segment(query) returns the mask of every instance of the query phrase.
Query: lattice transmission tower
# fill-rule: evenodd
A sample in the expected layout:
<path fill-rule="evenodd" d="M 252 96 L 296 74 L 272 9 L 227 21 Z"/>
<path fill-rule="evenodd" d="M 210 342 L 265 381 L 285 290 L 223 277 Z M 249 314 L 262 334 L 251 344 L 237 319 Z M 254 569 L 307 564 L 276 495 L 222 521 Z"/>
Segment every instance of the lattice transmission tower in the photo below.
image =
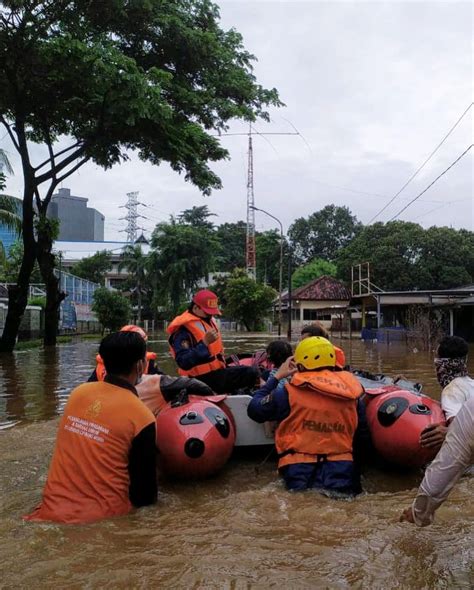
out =
<path fill-rule="evenodd" d="M 145 230 L 141 227 L 138 227 L 137 220 L 140 218 L 145 218 L 144 216 L 138 213 L 138 206 L 144 204 L 138 201 L 138 191 L 127 193 L 127 203 L 119 208 L 127 208 L 127 214 L 119 220 L 127 220 L 127 226 L 125 230 L 120 230 L 121 232 L 125 232 L 127 235 L 127 242 L 133 243 L 137 240 L 138 234 L 138 230 Z"/>

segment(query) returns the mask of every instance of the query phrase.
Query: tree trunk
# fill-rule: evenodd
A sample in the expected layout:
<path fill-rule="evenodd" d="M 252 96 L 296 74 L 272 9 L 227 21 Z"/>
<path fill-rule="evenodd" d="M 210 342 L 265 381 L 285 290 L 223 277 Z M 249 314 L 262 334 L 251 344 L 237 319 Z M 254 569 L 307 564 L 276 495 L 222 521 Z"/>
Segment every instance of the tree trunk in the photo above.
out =
<path fill-rule="evenodd" d="M 13 352 L 22 318 L 27 305 L 30 279 L 33 269 L 36 257 L 36 243 L 34 238 L 33 225 L 33 203 L 34 185 L 26 179 L 23 202 L 22 236 L 24 249 L 24 253 L 16 285 L 9 286 L 8 291 L 8 310 L 4 328 L 0 342 L 0 352 Z"/>
<path fill-rule="evenodd" d="M 137 308 L 138 306 L 137 315 L 137 323 L 139 326 L 141 321 L 142 307 L 142 297 L 140 281 L 139 281 L 137 285 Z"/>
<path fill-rule="evenodd" d="M 59 279 L 54 273 L 55 265 L 55 255 L 51 252 L 53 243 L 52 234 L 48 221 L 43 215 L 38 228 L 38 242 L 37 257 L 42 277 L 46 287 L 45 329 L 43 342 L 45 346 L 56 346 L 59 318 L 60 303 L 65 299 L 66 294 L 60 290 Z"/>

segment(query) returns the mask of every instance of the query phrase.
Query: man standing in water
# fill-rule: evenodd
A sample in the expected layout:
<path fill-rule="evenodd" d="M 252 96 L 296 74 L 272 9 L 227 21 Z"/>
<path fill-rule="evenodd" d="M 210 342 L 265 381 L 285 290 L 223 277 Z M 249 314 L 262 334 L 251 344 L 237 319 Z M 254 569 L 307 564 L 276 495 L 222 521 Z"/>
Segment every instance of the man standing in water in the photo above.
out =
<path fill-rule="evenodd" d="M 446 336 L 440 341 L 437 352 L 437 356 L 434 361 L 438 381 L 443 389 L 441 395 L 441 404 L 446 416 L 448 426 L 441 424 L 430 425 L 422 434 L 420 441 L 422 446 L 439 450 L 447 435 L 449 425 L 457 415 L 464 403 L 474 397 L 474 380 L 469 377 L 467 367 L 468 345 L 464 339 L 456 336 Z"/>
<path fill-rule="evenodd" d="M 255 388 L 259 383 L 259 372 L 256 368 L 240 366 L 228 367 L 226 365 L 223 343 L 219 329 L 213 317 L 220 314 L 217 295 L 210 290 L 201 290 L 195 294 L 187 310 L 172 321 L 167 329 L 169 336 L 170 351 L 178 366 L 179 375 L 197 378 L 207 384 L 215 393 L 232 393 L 241 388 Z"/>
<path fill-rule="evenodd" d="M 474 396 L 471 396 L 464 404 L 452 424 L 440 451 L 433 462 L 429 465 L 412 506 L 406 509 L 400 517 L 400 521 L 408 521 L 424 527 L 433 522 L 435 512 L 446 499 L 451 490 L 469 465 L 474 462 Z"/>
<path fill-rule="evenodd" d="M 135 386 L 141 379 L 146 364 L 146 342 L 140 335 L 134 332 L 120 332 L 109 335 L 102 340 L 99 351 L 107 372 L 104 381 L 86 383 L 78 387 L 71 393 L 59 426 L 56 443 L 41 504 L 24 519 L 34 521 L 52 521 L 70 524 L 79 524 L 128 513 L 134 507 L 146 506 L 157 501 L 156 456 L 156 433 L 155 418 L 149 409 L 138 398 Z"/>

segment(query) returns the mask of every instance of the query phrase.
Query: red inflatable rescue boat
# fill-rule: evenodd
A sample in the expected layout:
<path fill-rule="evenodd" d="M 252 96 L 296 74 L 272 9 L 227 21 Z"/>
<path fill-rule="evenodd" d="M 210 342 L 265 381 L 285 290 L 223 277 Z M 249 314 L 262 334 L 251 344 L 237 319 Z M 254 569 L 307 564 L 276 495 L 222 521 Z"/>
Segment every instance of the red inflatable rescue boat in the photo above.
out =
<path fill-rule="evenodd" d="M 374 446 L 382 458 L 391 463 L 407 467 L 420 467 L 433 460 L 437 452 L 420 446 L 420 435 L 427 426 L 440 423 L 445 424 L 445 416 L 439 402 L 421 394 L 399 388 L 395 385 L 390 385 L 366 390 L 366 408 L 367 420 Z"/>
<path fill-rule="evenodd" d="M 166 473 L 181 478 L 201 478 L 214 474 L 223 467 L 231 455 L 235 441 L 235 428 L 231 417 L 216 404 L 222 401 L 227 396 L 216 396 L 208 398 L 182 395 L 179 399 L 169 404 L 161 411 L 156 420 L 157 432 L 157 443 L 160 465 Z"/>

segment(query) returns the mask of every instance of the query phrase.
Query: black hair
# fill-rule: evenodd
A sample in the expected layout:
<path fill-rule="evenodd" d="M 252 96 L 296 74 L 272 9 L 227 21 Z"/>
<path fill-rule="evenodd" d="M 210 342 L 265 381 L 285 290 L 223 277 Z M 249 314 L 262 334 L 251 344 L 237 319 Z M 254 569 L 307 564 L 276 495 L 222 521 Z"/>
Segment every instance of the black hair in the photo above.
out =
<path fill-rule="evenodd" d="M 306 335 L 323 337 L 327 339 L 329 338 L 328 332 L 324 326 L 318 322 L 313 323 L 304 326 L 301 331 L 301 336 Z"/>
<path fill-rule="evenodd" d="M 290 343 L 282 340 L 276 340 L 269 343 L 267 347 L 267 351 L 268 359 L 272 362 L 275 367 L 279 368 L 283 362 L 287 360 L 293 353 Z"/>
<path fill-rule="evenodd" d="M 113 375 L 129 375 L 137 361 L 145 359 L 146 353 L 146 342 L 138 333 L 132 332 L 116 332 L 107 336 L 100 342 L 99 353 L 104 363 L 105 368 L 108 374 Z"/>
<path fill-rule="evenodd" d="M 468 345 L 466 341 L 462 338 L 457 336 L 445 336 L 440 342 L 438 348 L 437 355 L 441 358 L 462 358 L 467 356 L 468 352 Z"/>

